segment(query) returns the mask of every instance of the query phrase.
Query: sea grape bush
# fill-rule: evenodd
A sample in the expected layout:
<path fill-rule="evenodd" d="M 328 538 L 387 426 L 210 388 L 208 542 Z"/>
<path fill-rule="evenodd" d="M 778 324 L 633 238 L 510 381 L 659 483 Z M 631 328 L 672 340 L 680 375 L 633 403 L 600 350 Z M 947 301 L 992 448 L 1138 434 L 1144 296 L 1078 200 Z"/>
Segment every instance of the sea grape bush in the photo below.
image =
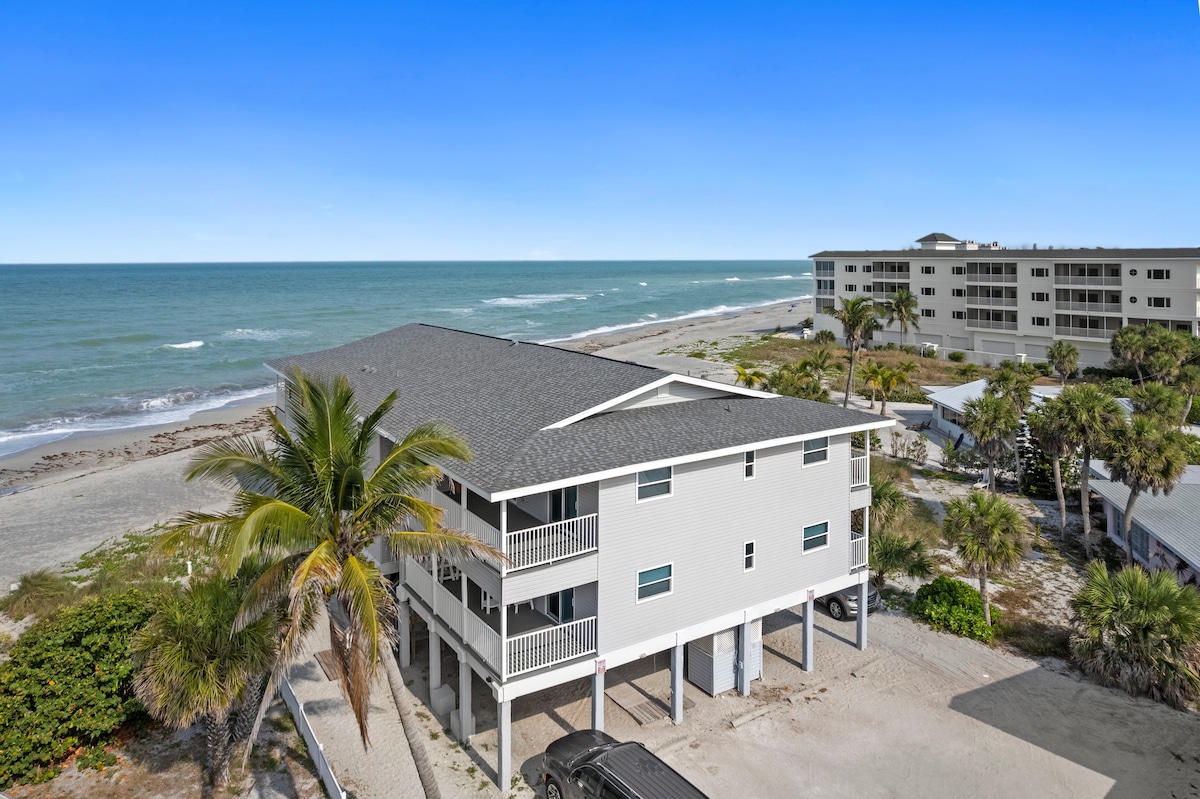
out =
<path fill-rule="evenodd" d="M 910 614 L 927 623 L 934 629 L 947 631 L 985 642 L 991 642 L 995 631 L 985 621 L 981 596 L 976 590 L 959 580 L 943 575 L 918 589 L 914 600 L 909 607 Z M 998 610 L 993 608 L 993 619 L 998 620 Z"/>
<path fill-rule="evenodd" d="M 132 662 L 128 654 L 128 642 L 133 632 L 144 624 L 152 612 L 151 596 L 139 591 L 130 591 L 88 601 L 66 609 L 26 630 L 12 649 L 10 660 L 0 664 L 0 787 L 49 779 L 58 773 L 60 762 L 76 750 L 101 748 L 128 719 L 143 711 L 131 692 Z"/>

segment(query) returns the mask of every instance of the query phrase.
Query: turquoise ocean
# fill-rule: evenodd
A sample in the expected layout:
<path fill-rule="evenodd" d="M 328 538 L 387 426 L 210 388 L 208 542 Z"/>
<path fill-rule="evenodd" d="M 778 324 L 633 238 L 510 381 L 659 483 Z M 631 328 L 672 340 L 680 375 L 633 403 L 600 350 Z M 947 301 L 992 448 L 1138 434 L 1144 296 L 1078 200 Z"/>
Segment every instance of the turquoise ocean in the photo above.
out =
<path fill-rule="evenodd" d="M 262 362 L 280 356 L 332 347 L 406 323 L 421 322 L 527 341 L 554 342 L 803 298 L 813 295 L 812 261 L 449 262 L 2 265 L 0 273 L 0 456 L 80 433 L 180 421 L 199 411 L 252 400 L 273 390 L 274 378 Z"/>

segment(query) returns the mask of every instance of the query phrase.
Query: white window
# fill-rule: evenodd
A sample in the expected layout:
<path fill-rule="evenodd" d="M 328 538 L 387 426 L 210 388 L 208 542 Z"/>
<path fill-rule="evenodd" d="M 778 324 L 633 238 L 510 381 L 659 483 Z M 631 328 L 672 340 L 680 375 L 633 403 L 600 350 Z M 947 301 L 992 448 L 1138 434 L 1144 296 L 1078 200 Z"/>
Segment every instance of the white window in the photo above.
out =
<path fill-rule="evenodd" d="M 965 289 L 961 288 L 953 288 L 952 291 L 952 296 L 957 297 L 965 297 L 966 293 Z"/>
<path fill-rule="evenodd" d="M 1031 269 L 1031 277 L 1049 277 L 1049 267 L 1035 267 Z"/>
<path fill-rule="evenodd" d="M 828 538 L 829 522 L 821 522 L 823 523 L 808 526 L 803 529 L 803 551 L 807 552 L 828 546 Z"/>
<path fill-rule="evenodd" d="M 665 496 L 670 496 L 672 489 L 672 467 L 668 466 L 637 473 L 637 497 L 639 501 Z"/>
<path fill-rule="evenodd" d="M 1040 317 L 1036 316 L 1032 318 L 1032 324 L 1035 326 L 1049 326 L 1049 317 Z"/>
<path fill-rule="evenodd" d="M 808 465 L 823 462 L 828 460 L 828 437 L 809 440 L 804 442 L 803 447 L 804 452 L 803 459 L 804 465 Z"/>
<path fill-rule="evenodd" d="M 749 451 L 744 454 L 744 479 L 749 480 L 755 478 L 756 456 L 756 451 Z"/>
<path fill-rule="evenodd" d="M 965 266 L 952 266 L 952 274 L 957 275 L 962 275 L 966 273 L 966 269 Z"/>
<path fill-rule="evenodd" d="M 921 266 L 921 273 L 930 275 L 935 274 L 935 266 Z"/>
<path fill-rule="evenodd" d="M 1045 302 L 1049 301 L 1049 292 L 1032 292 L 1031 295 L 1032 300 L 1036 302 Z"/>
<path fill-rule="evenodd" d="M 1169 280 L 1171 276 L 1171 270 L 1167 269 L 1151 269 L 1147 271 L 1147 278 L 1154 280 Z"/>
<path fill-rule="evenodd" d="M 955 319 L 959 319 L 961 320 L 966 318 L 966 314 L 965 311 L 952 311 L 952 317 Z"/>
<path fill-rule="evenodd" d="M 852 273 L 856 272 L 856 265 L 846 265 L 844 270 L 848 273 Z"/>
<path fill-rule="evenodd" d="M 930 318 L 935 317 L 935 309 L 921 309 L 920 313 L 922 317 Z"/>
<path fill-rule="evenodd" d="M 744 571 L 746 572 L 753 571 L 755 567 L 755 541 L 749 541 L 744 543 Z"/>
<path fill-rule="evenodd" d="M 1146 302 L 1148 307 L 1167 308 L 1171 307 L 1171 302 L 1169 297 L 1147 297 Z"/>
<path fill-rule="evenodd" d="M 854 284 L 844 284 L 844 290 L 849 293 L 853 293 L 857 291 L 857 286 Z"/>
<path fill-rule="evenodd" d="M 656 597 L 672 594 L 673 564 L 667 564 L 639 572 L 637 576 L 637 603 Z"/>
<path fill-rule="evenodd" d="M 922 287 L 921 292 L 923 296 L 934 296 L 935 292 L 934 287 Z"/>
<path fill-rule="evenodd" d="M 873 268 L 871 264 L 864 264 L 862 268 L 862 273 L 871 273 Z"/>

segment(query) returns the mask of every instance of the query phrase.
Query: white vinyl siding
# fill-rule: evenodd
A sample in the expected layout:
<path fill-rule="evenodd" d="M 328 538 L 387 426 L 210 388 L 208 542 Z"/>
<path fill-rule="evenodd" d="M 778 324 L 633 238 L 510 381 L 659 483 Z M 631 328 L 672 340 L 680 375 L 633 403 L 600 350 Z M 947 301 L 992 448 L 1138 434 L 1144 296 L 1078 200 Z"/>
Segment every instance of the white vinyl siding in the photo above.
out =
<path fill-rule="evenodd" d="M 657 597 L 671 594 L 673 582 L 673 564 L 665 564 L 665 565 L 639 572 L 637 576 L 637 601 L 640 602 Z"/>
<path fill-rule="evenodd" d="M 671 495 L 673 467 L 668 466 L 637 473 L 637 499 L 641 501 Z"/>

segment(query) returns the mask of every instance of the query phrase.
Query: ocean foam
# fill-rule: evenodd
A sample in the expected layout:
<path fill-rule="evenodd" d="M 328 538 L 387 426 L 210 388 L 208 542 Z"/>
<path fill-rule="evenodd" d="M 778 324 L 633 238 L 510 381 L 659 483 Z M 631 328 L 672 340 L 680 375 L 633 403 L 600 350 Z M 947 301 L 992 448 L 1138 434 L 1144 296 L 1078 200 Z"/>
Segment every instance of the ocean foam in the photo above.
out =
<path fill-rule="evenodd" d="M 646 282 L 639 282 L 638 286 L 642 286 L 644 287 L 648 285 Z"/>
<path fill-rule="evenodd" d="M 739 282 L 741 278 L 735 277 L 729 277 L 724 279 L 726 283 L 727 282 Z"/>
<path fill-rule="evenodd" d="M 265 341 L 275 341 L 285 338 L 309 335 L 306 331 L 283 329 L 276 330 L 266 329 L 251 329 L 239 328 L 234 330 L 222 332 L 222 336 L 227 339 L 238 340 Z"/>
<path fill-rule="evenodd" d="M 168 349 L 195 349 L 203 346 L 205 342 L 197 340 L 188 342 L 176 344 L 166 344 L 161 348 Z"/>
<path fill-rule="evenodd" d="M 484 304 L 502 307 L 531 307 L 551 303 L 581 298 L 574 294 L 524 294 L 513 297 L 503 297 L 481 300 Z"/>

